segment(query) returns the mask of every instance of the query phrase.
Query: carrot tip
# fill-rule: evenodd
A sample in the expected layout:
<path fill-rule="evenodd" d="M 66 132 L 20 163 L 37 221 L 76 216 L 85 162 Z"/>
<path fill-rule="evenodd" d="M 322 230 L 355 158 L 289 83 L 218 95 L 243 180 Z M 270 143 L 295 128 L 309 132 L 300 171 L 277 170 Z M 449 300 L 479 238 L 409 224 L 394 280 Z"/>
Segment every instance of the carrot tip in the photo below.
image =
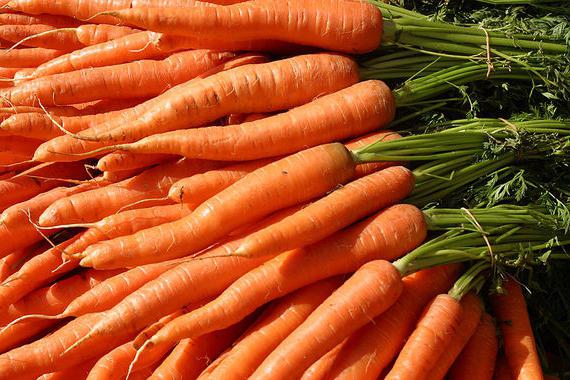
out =
<path fill-rule="evenodd" d="M 85 256 L 80 260 L 79 265 L 83 267 L 92 267 L 93 263 L 93 261 L 91 257 L 89 256 Z"/>

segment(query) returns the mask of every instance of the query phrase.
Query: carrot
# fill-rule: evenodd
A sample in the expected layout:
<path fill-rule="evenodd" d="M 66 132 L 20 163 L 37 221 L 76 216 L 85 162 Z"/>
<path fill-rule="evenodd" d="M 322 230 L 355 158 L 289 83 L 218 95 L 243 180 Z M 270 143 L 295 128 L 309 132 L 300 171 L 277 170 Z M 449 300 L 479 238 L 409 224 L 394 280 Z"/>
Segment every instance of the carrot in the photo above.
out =
<path fill-rule="evenodd" d="M 248 326 L 251 322 L 253 315 L 234 325 L 222 330 L 210 333 L 192 340 L 184 340 L 177 345 L 172 352 L 154 372 L 149 379 L 153 380 L 166 379 L 174 379 L 178 380 L 187 379 L 196 379 L 214 358 L 215 358 L 237 338 Z"/>
<path fill-rule="evenodd" d="M 74 379 L 85 378 L 95 363 L 93 359 L 69 368 L 59 371 L 48 374 L 45 374 L 37 378 L 37 380 L 67 380 L 71 378 Z"/>
<path fill-rule="evenodd" d="M 12 13 L 0 14 L 0 25 L 33 25 L 40 24 L 49 25 L 60 28 L 67 27 L 76 27 L 82 24 L 81 22 L 68 17 L 48 15 L 46 14 L 36 15 Z"/>
<path fill-rule="evenodd" d="M 172 55 L 161 61 L 146 60 L 117 65 L 85 69 L 67 73 L 57 74 L 47 77 L 33 80 L 9 90 L 4 90 L 1 94 L 14 105 L 37 105 L 39 101 L 42 105 L 70 104 L 105 98 L 117 98 L 150 97 L 158 95 L 173 86 L 187 81 L 234 57 L 232 53 L 203 50 L 197 50 Z"/>
<path fill-rule="evenodd" d="M 244 259 L 229 255 L 239 244 L 239 240 L 225 243 L 210 250 L 204 257 L 211 256 L 206 260 L 187 260 L 156 278 L 125 298 L 113 308 L 105 312 L 103 318 L 96 324 L 80 334 L 84 337 L 70 345 L 65 347 L 70 354 L 77 350 L 76 356 L 90 351 L 91 342 L 96 341 L 101 337 L 112 337 L 127 340 L 134 333 L 160 318 L 189 304 L 195 304 L 200 301 L 215 296 L 243 274 L 262 263 L 264 259 Z M 296 207 L 291 210 L 283 211 L 265 220 L 258 228 L 276 221 L 295 211 Z M 166 288 L 163 284 L 169 284 Z M 187 289 L 193 289 L 190 293 Z"/>
<path fill-rule="evenodd" d="M 497 359 L 493 377 L 494 380 L 513 380 L 514 378 L 512 377 L 511 372 L 508 361 L 507 360 L 503 354 L 501 354 Z"/>
<path fill-rule="evenodd" d="M 93 115 L 103 113 L 107 113 L 112 111 L 125 110 L 129 109 L 149 99 L 141 98 L 127 98 L 125 99 L 105 99 L 83 103 L 74 105 L 74 107 L 81 109 L 84 115 Z"/>
<path fill-rule="evenodd" d="M 32 139 L 16 136 L 0 136 L 0 165 L 7 165 L 16 164 L 25 161 L 29 161 L 32 157 L 37 147 L 41 145 L 43 141 L 42 140 Z"/>
<path fill-rule="evenodd" d="M 73 51 L 81 48 L 85 46 L 78 38 L 76 34 L 62 31 L 50 25 L 34 24 L 36 25 L 4 25 L 0 26 L 0 34 L 3 39 L 15 43 L 17 47 L 21 45 L 31 47 L 59 50 L 65 52 Z"/>
<path fill-rule="evenodd" d="M 429 379 L 429 374 L 452 340 L 456 338 L 463 311 L 461 304 L 457 299 L 447 294 L 438 294 L 426 308 L 416 327 L 399 354 L 392 368 L 384 379 L 399 379 L 403 378 L 418 379 Z"/>
<path fill-rule="evenodd" d="M 373 132 L 356 138 L 345 143 L 345 146 L 350 150 L 354 150 L 358 148 L 363 147 L 377 141 L 388 141 L 400 138 L 401 136 L 397 133 L 392 131 L 382 130 L 384 131 Z M 368 162 L 366 163 L 359 163 L 355 169 L 355 178 L 360 178 L 386 168 L 392 166 L 400 165 L 396 162 Z"/>
<path fill-rule="evenodd" d="M 25 201 L 37 195 L 62 185 L 64 181 L 58 179 L 75 179 L 80 180 L 86 178 L 88 174 L 83 164 L 79 163 L 75 163 L 71 165 L 66 163 L 66 164 L 51 165 L 33 172 L 32 175 L 54 179 L 42 179 L 24 176 L 16 178 L 8 178 L 0 181 L 0 192 L 2 196 L 0 203 L 0 212 L 17 203 Z"/>
<path fill-rule="evenodd" d="M 80 226 L 89 228 L 79 236 L 76 242 L 68 246 L 65 251 L 66 254 L 74 256 L 79 254 L 81 256 L 85 248 L 98 242 L 114 238 L 120 236 L 125 236 L 144 229 L 177 220 L 189 214 L 192 211 L 186 207 L 178 205 L 166 205 L 140 209 L 128 210 L 108 216 L 97 222 Z"/>
<path fill-rule="evenodd" d="M 0 70 L 0 78 L 5 79 L 12 79 L 17 72 L 23 69 L 21 68 L 7 68 L 1 67 Z M 11 82 L 7 82 L 5 83 L 9 83 Z M 1 13 L 0 16 L 2 16 Z"/>
<path fill-rule="evenodd" d="M 104 22 L 117 23 L 113 18 L 99 16 L 95 17 L 98 13 L 115 9 L 122 9 L 134 7 L 143 7 L 156 6 L 160 7 L 167 6 L 196 6 L 200 5 L 204 6 L 208 4 L 197 1 L 189 0 L 120 0 L 116 1 L 100 0 L 85 2 L 78 0 L 69 0 L 59 3 L 48 0 L 39 1 L 27 0 L 11 0 L 7 6 L 10 9 L 31 14 L 41 14 L 62 15 L 75 18 L 81 20 L 89 19 L 90 22 Z"/>
<path fill-rule="evenodd" d="M 0 66 L 9 68 L 12 67 L 34 67 L 49 61 L 64 54 L 65 52 L 58 50 L 39 48 L 26 48 L 22 49 L 16 49 L 8 51 L 9 50 L 0 49 Z"/>
<path fill-rule="evenodd" d="M 528 379 L 538 380 L 543 378 L 542 368 L 540 363 L 524 297 L 520 285 L 513 279 L 507 278 L 503 284 L 506 294 L 491 296 L 491 302 L 494 314 L 498 321 L 503 340 L 505 356 L 508 362 L 511 372 L 512 377 L 519 380 Z"/>
<path fill-rule="evenodd" d="M 40 159 L 42 157 L 60 161 L 75 161 L 81 159 L 76 156 L 69 155 L 63 156 L 52 153 L 64 146 L 64 150 L 69 149 L 71 153 L 78 151 L 84 151 L 94 144 L 83 140 L 79 140 L 71 136 L 63 136 L 41 146 L 36 152 L 36 158 Z M 200 82 L 200 79 L 209 77 L 218 73 L 244 65 L 255 64 L 267 61 L 267 57 L 253 53 L 245 54 L 222 64 L 200 75 L 187 83 L 195 83 Z M 112 120 L 102 125 L 119 125 L 130 122 L 134 119 L 138 118 L 140 114 L 150 110 L 163 99 L 161 96 L 154 98 L 118 115 L 114 120 Z M 91 131 L 98 130 L 94 126 Z"/>
<path fill-rule="evenodd" d="M 42 236 L 37 232 L 33 225 L 29 222 L 27 214 L 28 212 L 31 219 L 36 220 L 39 215 L 52 203 L 61 198 L 88 190 L 96 185 L 89 183 L 69 188 L 58 187 L 40 194 L 30 199 L 12 206 L 3 211 L 0 217 L 0 238 L 3 242 L 0 248 L 0 258 L 15 250 L 31 245 L 42 240 Z M 56 232 L 56 230 L 46 230 L 43 234 L 50 235 Z"/>
<path fill-rule="evenodd" d="M 316 361 L 306 370 L 300 378 L 300 380 L 316 380 L 325 379 L 333 364 L 336 359 L 341 351 L 343 346 L 348 338 L 336 346 L 331 350 Z"/>
<path fill-rule="evenodd" d="M 97 167 L 100 170 L 106 172 L 116 172 L 150 166 L 175 159 L 177 156 L 165 154 L 142 154 L 123 152 L 114 152 L 104 156 L 98 160 Z M 197 174 L 198 177 L 201 174 Z"/>
<path fill-rule="evenodd" d="M 412 172 L 400 166 L 385 169 L 347 184 L 280 222 L 252 234 L 247 237 L 234 254 L 247 256 L 272 255 L 292 249 L 314 243 L 363 218 L 381 209 L 391 205 L 405 198 L 412 190 L 414 186 L 414 178 Z"/>
<path fill-rule="evenodd" d="M 436 364 L 429 373 L 427 378 L 437 380 L 444 379 L 449 370 L 469 340 L 474 334 L 481 319 L 482 309 L 481 299 L 475 293 L 469 293 L 461 299 L 461 305 L 463 310 L 461 320 L 459 324 L 456 336 L 452 339 L 450 343 L 440 356 Z"/>
<path fill-rule="evenodd" d="M 13 106 L 0 108 L 0 114 L 5 114 L 12 115 L 20 113 L 37 113 L 44 114 L 45 110 L 39 107 L 19 106 Z M 71 106 L 60 106 L 56 107 L 46 107 L 46 109 L 49 113 L 53 115 L 64 116 L 78 116 L 84 113 L 84 111 L 80 110 L 75 107 Z"/>
<path fill-rule="evenodd" d="M 332 349 L 360 327 L 364 325 L 371 319 L 388 309 L 398 298 L 402 290 L 402 284 L 400 274 L 392 264 L 383 260 L 375 260 L 365 264 L 360 268 L 339 288 L 330 296 L 292 333 L 271 353 L 255 371 L 250 378 L 259 379 L 271 377 L 273 379 L 286 379 L 292 377 L 299 377 L 312 363 Z M 167 338 L 164 329 L 151 338 L 150 342 L 160 342 L 160 338 Z"/>
<path fill-rule="evenodd" d="M 498 342 L 495 325 L 492 317 L 488 313 L 483 313 L 481 320 L 475 332 L 461 352 L 448 373 L 449 380 L 471 379 L 492 380 L 498 349 Z"/>
<path fill-rule="evenodd" d="M 190 215 L 180 220 L 145 230 L 133 235 L 90 247 L 85 252 L 86 256 L 80 265 L 97 268 L 106 268 L 127 267 L 189 255 L 207 247 L 237 228 L 256 221 L 269 214 L 280 209 L 299 204 L 321 195 L 350 179 L 354 170 L 354 163 L 349 153 L 342 144 L 335 143 L 308 149 L 274 162 L 251 173 L 203 203 Z M 139 241 L 154 241 L 152 245 L 141 245 Z M 40 224 L 44 220 L 40 216 Z"/>
<path fill-rule="evenodd" d="M 196 207 L 205 201 L 252 172 L 275 160 L 270 158 L 235 164 L 212 170 L 182 179 L 172 185 L 168 195 L 170 199 L 176 202 L 184 204 L 190 207 Z M 115 155 L 120 153 L 111 153 Z"/>
<path fill-rule="evenodd" d="M 51 204 L 39 217 L 39 224 L 44 227 L 70 224 L 95 222 L 118 211 L 122 208 L 140 200 L 151 198 L 161 198 L 166 195 L 170 186 L 177 180 L 186 176 L 207 170 L 221 164 L 205 161 L 192 161 L 183 159 L 169 164 L 149 169 L 139 175 L 120 182 L 94 189 L 81 194 L 64 198 Z"/>
<path fill-rule="evenodd" d="M 0 260 L 0 283 L 4 282 L 8 277 L 19 270 L 29 259 L 42 252 L 46 249 L 46 246 L 43 242 L 38 244 L 17 250 L 11 253 Z"/>
<path fill-rule="evenodd" d="M 233 346 L 230 350 L 219 356 L 201 376 L 214 379 L 239 379 L 248 378 L 270 353 L 310 315 L 341 283 L 341 279 L 336 277 L 332 279 L 325 280 L 301 289 L 272 304 Z"/>
<path fill-rule="evenodd" d="M 188 157 L 217 160 L 251 160 L 293 153 L 307 147 L 340 140 L 362 134 L 383 126 L 393 119 L 395 108 L 394 99 L 389 88 L 381 81 L 374 80 L 359 83 L 295 108 L 290 111 L 256 121 L 229 126 L 201 128 L 175 131 L 150 136 L 131 144 L 118 145 L 114 148 L 131 152 L 176 154 Z"/>
<path fill-rule="evenodd" d="M 379 46 L 382 34 L 382 15 L 378 8 L 367 2 L 323 0 L 317 2 L 301 0 L 288 0 L 284 2 L 248 2 L 222 7 L 160 8 L 133 8 L 104 12 L 128 24 L 150 30 L 169 34 L 202 37 L 206 38 L 222 31 L 227 39 L 239 41 L 261 39 L 273 39 L 348 53 L 363 53 L 372 51 Z"/>
<path fill-rule="evenodd" d="M 328 378 L 343 379 L 376 379 L 389 365 L 404 345 L 406 339 L 414 329 L 416 323 L 425 305 L 437 295 L 449 289 L 459 273 L 459 265 L 448 265 L 420 271 L 404 277 L 402 281 L 404 288 L 402 294 L 398 300 L 390 309 L 367 324 L 349 337 L 328 373 Z"/>
<path fill-rule="evenodd" d="M 231 325 L 267 302 L 325 278 L 354 271 L 368 261 L 380 258 L 390 259 L 397 258 L 420 243 L 426 235 L 423 216 L 415 207 L 407 205 L 399 205 L 391 207 L 344 231 L 334 235 L 314 245 L 278 256 L 248 273 L 235 282 L 212 302 L 188 314 L 184 318 L 170 324 L 165 329 L 174 330 L 182 337 L 189 336 L 193 337 Z M 327 262 L 326 266 L 322 265 L 323 260 Z"/>

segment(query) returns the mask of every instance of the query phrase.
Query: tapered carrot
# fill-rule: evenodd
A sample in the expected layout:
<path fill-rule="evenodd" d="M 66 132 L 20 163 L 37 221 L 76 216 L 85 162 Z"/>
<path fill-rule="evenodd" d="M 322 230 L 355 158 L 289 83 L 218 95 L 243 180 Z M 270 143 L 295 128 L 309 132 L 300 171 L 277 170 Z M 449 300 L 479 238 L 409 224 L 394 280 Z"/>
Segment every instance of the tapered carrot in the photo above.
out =
<path fill-rule="evenodd" d="M 348 338 L 347 338 L 331 350 L 316 361 L 304 372 L 300 378 L 300 380 L 321 380 L 326 379 L 327 375 L 335 361 L 341 351 L 343 346 Z"/>
<path fill-rule="evenodd" d="M 248 378 L 270 353 L 290 334 L 342 283 L 341 278 L 337 277 L 325 280 L 301 289 L 272 304 L 230 349 L 213 362 L 209 368 L 200 377 L 215 379 L 239 379 Z"/>
<path fill-rule="evenodd" d="M 360 268 L 339 288 L 330 296 L 292 333 L 271 353 L 255 371 L 250 378 L 255 379 L 261 379 L 269 377 L 273 379 L 286 379 L 292 377 L 299 377 L 316 360 L 340 343 L 353 332 L 373 318 L 389 308 L 398 298 L 402 290 L 402 285 L 400 273 L 391 263 L 383 260 L 375 260 L 365 264 Z M 160 338 L 160 331 L 150 341 Z"/>
<path fill-rule="evenodd" d="M 295 290 L 328 277 L 355 271 L 366 262 L 379 258 L 392 259 L 399 257 L 419 244 L 425 236 L 425 223 L 422 215 L 417 208 L 407 205 L 393 206 L 354 226 L 313 245 L 297 251 L 282 254 L 243 276 L 213 301 L 166 326 L 163 332 L 175 331 L 178 337 L 169 334 L 170 344 L 178 338 L 199 336 L 205 333 L 226 327 L 248 315 L 260 306 L 271 300 L 287 294 Z"/>
<path fill-rule="evenodd" d="M 66 188 L 61 187 L 52 189 L 23 202 L 14 205 L 4 210 L 0 217 L 0 238 L 3 242 L 0 248 L 0 258 L 15 250 L 31 245 L 42 240 L 42 237 L 28 220 L 28 214 L 33 222 L 34 221 L 54 202 L 61 198 L 87 190 L 96 186 L 92 182 L 87 184 Z M 47 230 L 43 233 L 50 236 L 57 231 L 54 230 Z"/>
<path fill-rule="evenodd" d="M 270 255 L 314 243 L 357 221 L 381 209 L 396 203 L 406 197 L 414 187 L 414 178 L 412 172 L 400 165 L 383 170 L 353 181 L 311 204 L 297 213 L 275 224 L 248 236 L 236 251 L 236 255 L 254 256 L 261 255 Z"/>
<path fill-rule="evenodd" d="M 527 379 L 539 380 L 543 378 L 542 368 L 540 362 L 537 351 L 534 336 L 529 318 L 525 300 L 520 286 L 514 279 L 508 278 L 504 282 L 504 287 L 506 294 L 491 296 L 491 302 L 494 314 L 498 321 L 503 340 L 505 356 L 509 364 L 511 370 L 511 374 L 514 379 L 522 380 Z"/>
<path fill-rule="evenodd" d="M 86 250 L 86 256 L 80 265 L 98 268 L 112 268 L 137 265 L 179 257 L 194 253 L 208 246 L 237 228 L 256 221 L 269 214 L 280 209 L 299 204 L 321 195 L 350 179 L 354 171 L 354 163 L 348 151 L 342 144 L 334 143 L 308 149 L 274 162 L 251 173 L 200 205 L 194 212 L 187 217 L 171 223 L 141 231 L 131 236 L 92 246 Z M 147 244 L 141 245 L 139 241 L 150 241 L 155 241 L 152 246 Z M 40 223 L 44 220 L 40 216 Z"/>
<path fill-rule="evenodd" d="M 74 196 L 67 197 L 53 203 L 39 216 L 39 223 L 43 226 L 51 226 L 95 222 L 118 211 L 122 208 L 140 200 L 151 198 L 161 198 L 166 195 L 170 186 L 179 179 L 187 176 L 214 168 L 221 163 L 204 161 L 183 160 L 147 170 L 139 175 L 111 185 L 105 186 Z"/>
<path fill-rule="evenodd" d="M 34 67 L 49 61 L 64 54 L 64 51 L 40 48 L 26 48 L 22 49 L 15 49 L 8 51 L 0 48 L 0 66 L 5 67 Z"/>
<path fill-rule="evenodd" d="M 387 311 L 373 320 L 353 334 L 344 345 L 328 373 L 329 378 L 342 379 L 377 379 L 380 375 L 389 365 L 404 345 L 406 338 L 411 334 L 424 306 L 435 296 L 448 290 L 456 279 L 459 273 L 459 265 L 448 265 L 420 271 L 403 278 L 403 292 L 397 302 Z"/>
<path fill-rule="evenodd" d="M 144 167 L 152 166 L 156 164 L 160 164 L 167 161 L 171 161 L 178 157 L 178 156 L 166 154 L 142 154 L 123 152 L 114 152 L 100 158 L 97 163 L 97 168 L 102 171 L 107 172 L 116 172 Z"/>
<path fill-rule="evenodd" d="M 4 25 L 0 26 L 0 34 L 2 38 L 13 43 L 18 46 L 23 45 L 23 46 L 50 49 L 54 49 L 66 52 L 74 51 L 85 46 L 78 38 L 75 33 L 58 32 L 55 27 L 48 25 L 37 24 L 35 25 Z"/>
<path fill-rule="evenodd" d="M 174 54 L 161 61 L 147 60 L 139 61 L 117 65 L 85 69 L 68 73 L 56 74 L 48 77 L 35 79 L 12 89 L 2 91 L 0 94 L 11 103 L 17 105 L 36 105 L 40 103 L 44 105 L 71 104 L 106 98 L 117 98 L 150 97 L 158 95 L 171 87 L 189 80 L 209 70 L 234 57 L 233 53 L 204 50 L 195 50 Z"/>
<path fill-rule="evenodd" d="M 329 50 L 350 53 L 364 53 L 376 49 L 380 44 L 382 33 L 382 15 L 378 8 L 366 2 L 350 1 L 326 1 L 287 0 L 283 2 L 248 2 L 222 7 L 162 8 L 142 8 L 104 12 L 122 21 L 146 29 L 169 34 L 208 37 L 223 29 L 225 38 L 232 40 L 272 39 L 323 48 Z"/>
<path fill-rule="evenodd" d="M 464 296 L 461 300 L 461 305 L 463 310 L 461 320 L 459 324 L 457 333 L 445 350 L 439 358 L 436 364 L 429 373 L 427 377 L 429 379 L 439 380 L 444 379 L 450 368 L 476 330 L 481 319 L 482 309 L 481 299 L 472 292 Z"/>
<path fill-rule="evenodd" d="M 33 172 L 32 175 L 42 177 L 38 178 L 24 176 L 16 178 L 8 178 L 0 181 L 0 191 L 2 198 L 0 201 L 0 212 L 17 203 L 25 201 L 32 197 L 56 187 L 65 184 L 61 179 L 70 179 L 81 180 L 87 178 L 88 173 L 83 164 L 78 162 L 73 164 L 63 164 L 51 165 Z"/>
<path fill-rule="evenodd" d="M 164 380 L 169 379 L 173 380 L 192 379 L 196 379 L 200 374 L 209 364 L 214 359 L 238 337 L 250 324 L 255 315 L 248 317 L 234 325 L 222 330 L 210 333 L 193 340 L 185 340 L 176 346 L 172 352 L 154 372 L 148 380 Z"/>
<path fill-rule="evenodd" d="M 440 294 L 433 299 L 424 312 L 415 329 L 402 349 L 389 373 L 387 374 L 386 379 L 400 379 L 404 378 L 417 379 L 429 379 L 429 374 L 449 344 L 456 336 L 463 312 L 460 302 L 455 298 L 447 294 Z"/>
<path fill-rule="evenodd" d="M 384 126 L 394 117 L 395 105 L 390 89 L 381 81 L 366 81 L 327 95 L 283 113 L 256 121 L 229 126 L 201 128 L 175 131 L 150 136 L 131 144 L 119 145 L 115 148 L 131 152 L 176 154 L 188 157 L 218 160 L 250 160 L 278 156 L 295 152 L 304 148 L 356 136 Z"/>
<path fill-rule="evenodd" d="M 168 196 L 173 201 L 184 204 L 190 207 L 196 207 L 205 201 L 252 172 L 274 161 L 274 158 L 269 158 L 230 165 L 182 179 L 171 186 Z"/>
<path fill-rule="evenodd" d="M 376 132 L 372 132 L 363 136 L 358 137 L 345 143 L 345 146 L 350 150 L 354 150 L 358 148 L 363 147 L 377 141 L 388 141 L 400 138 L 401 137 L 398 133 L 391 131 L 384 130 Z M 373 173 L 388 167 L 399 165 L 397 162 L 368 162 L 366 163 L 359 163 L 355 169 L 355 178 L 359 178 Z"/>
<path fill-rule="evenodd" d="M 461 352 L 448 372 L 448 379 L 453 380 L 469 379 L 492 380 L 498 349 L 498 342 L 495 325 L 492 317 L 484 312 L 475 332 Z"/>

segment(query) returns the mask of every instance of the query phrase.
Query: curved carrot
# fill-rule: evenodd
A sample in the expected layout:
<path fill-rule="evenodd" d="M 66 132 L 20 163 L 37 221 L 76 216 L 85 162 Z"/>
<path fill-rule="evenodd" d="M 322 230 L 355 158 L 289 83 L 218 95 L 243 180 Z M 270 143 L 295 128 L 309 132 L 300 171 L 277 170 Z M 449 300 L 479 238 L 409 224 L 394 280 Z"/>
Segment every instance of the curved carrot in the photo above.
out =
<path fill-rule="evenodd" d="M 114 152 L 104 156 L 98 160 L 97 167 L 100 170 L 106 172 L 117 172 L 151 166 L 176 159 L 178 156 L 165 154 L 142 154 L 123 152 Z"/>
<path fill-rule="evenodd" d="M 407 276 L 403 278 L 403 291 L 397 302 L 387 311 L 357 331 L 348 339 L 328 373 L 328 378 L 343 379 L 377 379 L 380 375 L 389 365 L 404 345 L 406 340 L 413 330 L 426 304 L 438 294 L 445 292 L 452 286 L 458 275 L 460 269 L 458 265 L 448 265 L 420 271 Z"/>
<path fill-rule="evenodd" d="M 25 48 L 21 49 L 15 49 L 8 51 L 0 48 L 0 67 L 35 67 L 51 60 L 64 54 L 64 51 L 40 48 Z"/>
<path fill-rule="evenodd" d="M 209 70 L 234 57 L 233 53 L 204 50 L 195 50 L 174 54 L 161 61 L 149 60 L 138 61 L 117 65 L 84 69 L 68 73 L 56 74 L 43 78 L 32 80 L 14 88 L 0 92 L 2 96 L 15 105 L 37 105 L 40 101 L 42 105 L 71 104 L 106 98 L 144 98 L 158 95 L 171 87 L 187 81 Z"/>
<path fill-rule="evenodd" d="M 131 236 L 92 246 L 85 251 L 86 256 L 80 265 L 98 268 L 109 268 L 139 265 L 189 255 L 207 247 L 237 228 L 256 221 L 272 212 L 304 202 L 321 195 L 350 179 L 354 170 L 354 163 L 349 153 L 342 144 L 334 143 L 308 149 L 274 162 L 251 173 L 203 203 L 189 216 L 171 223 L 141 231 Z M 154 241 L 152 245 L 140 244 L 141 241 Z M 39 218 L 42 224 L 45 213 Z"/>
<path fill-rule="evenodd" d="M 322 281 L 296 291 L 269 306 L 259 318 L 230 349 L 215 360 L 201 376 L 214 379 L 239 379 L 248 378 L 270 353 L 310 315 L 341 283 L 341 279 L 336 277 L 332 279 Z"/>
<path fill-rule="evenodd" d="M 344 139 L 366 133 L 383 126 L 392 120 L 395 110 L 395 102 L 390 90 L 382 81 L 373 80 L 359 83 L 331 94 L 327 95 L 283 113 L 267 117 L 257 121 L 222 127 L 209 127 L 175 131 L 152 135 L 134 143 L 115 146 L 117 149 L 133 152 L 178 154 L 186 157 L 217 160 L 250 160 L 290 154 L 308 147 Z"/>
<path fill-rule="evenodd" d="M 475 332 L 461 352 L 448 372 L 448 378 L 451 380 L 467 380 L 471 379 L 492 380 L 498 351 L 498 342 L 495 324 L 492 317 L 484 312 Z"/>
<path fill-rule="evenodd" d="M 190 207 L 196 207 L 205 201 L 244 177 L 250 173 L 274 161 L 274 159 L 270 158 L 229 165 L 221 168 L 212 170 L 182 179 L 172 185 L 168 195 L 170 199 L 176 202 L 184 204 Z"/>
<path fill-rule="evenodd" d="M 267 302 L 287 294 L 295 290 L 331 276 L 355 271 L 366 262 L 379 258 L 390 259 L 397 258 L 415 247 L 422 241 L 426 234 L 424 217 L 417 208 L 409 205 L 397 205 L 386 209 L 362 222 L 311 246 L 295 251 L 282 254 L 268 261 L 263 265 L 252 270 L 235 282 L 212 302 L 188 314 L 176 322 L 170 323 L 164 330 L 176 331 L 180 338 L 200 336 L 205 333 L 226 327 L 250 314 L 256 309 Z M 176 341 L 177 337 L 170 336 L 170 342 Z"/>
<path fill-rule="evenodd" d="M 426 308 L 423 315 L 398 356 L 392 368 L 386 377 L 387 380 L 404 378 L 417 379 L 429 379 L 428 375 L 450 343 L 456 336 L 463 310 L 459 301 L 448 294 L 438 294 Z"/>
<path fill-rule="evenodd" d="M 450 368 L 476 330 L 481 319 L 482 309 L 481 299 L 475 294 L 471 292 L 462 297 L 461 304 L 463 310 L 461 320 L 458 327 L 457 333 L 440 356 L 436 364 L 429 373 L 427 377 L 429 379 L 439 380 L 444 379 Z"/>
<path fill-rule="evenodd" d="M 94 189 L 75 196 L 66 197 L 50 205 L 39 217 L 39 224 L 44 227 L 70 224 L 95 222 L 118 211 L 122 208 L 138 201 L 150 198 L 161 198 L 166 195 L 170 186 L 178 179 L 219 166 L 220 163 L 205 161 L 192 161 L 183 159 L 172 163 L 149 169 L 138 175 L 120 182 Z"/>
<path fill-rule="evenodd" d="M 381 209 L 401 201 L 411 192 L 414 186 L 414 177 L 411 171 L 401 166 L 395 166 L 372 174 L 356 180 L 334 191 L 280 222 L 252 234 L 247 237 L 234 254 L 247 256 L 272 255 L 292 249 L 314 243 L 359 220 Z"/>
<path fill-rule="evenodd" d="M 514 279 L 508 278 L 503 283 L 506 294 L 491 296 L 491 302 L 494 314 L 498 321 L 503 340 L 505 356 L 508 362 L 511 372 L 512 377 L 519 380 L 529 379 L 538 380 L 543 378 L 542 368 L 536 347 L 534 336 L 528 314 L 526 303 L 520 286 Z"/>
<path fill-rule="evenodd" d="M 400 273 L 390 262 L 382 260 L 375 260 L 365 264 L 360 268 L 339 288 L 329 297 L 291 334 L 268 356 L 252 375 L 250 379 L 264 379 L 269 377 L 273 379 L 287 379 L 300 376 L 310 365 L 333 348 L 351 334 L 371 319 L 388 309 L 397 299 L 400 295 L 402 290 L 402 283 Z M 149 341 L 158 342 L 160 338 L 165 336 L 160 331 Z"/>
<path fill-rule="evenodd" d="M 244 40 L 273 39 L 348 53 L 363 53 L 372 51 L 379 46 L 382 34 L 382 15 L 378 8 L 366 2 L 325 0 L 316 1 L 296 0 L 288 0 L 283 2 L 260 1 L 246 2 L 224 7 L 154 8 L 135 8 L 104 12 L 122 21 L 149 30 L 176 35 L 184 35 L 208 38 L 221 30 L 224 31 L 226 39 L 239 41 Z"/>

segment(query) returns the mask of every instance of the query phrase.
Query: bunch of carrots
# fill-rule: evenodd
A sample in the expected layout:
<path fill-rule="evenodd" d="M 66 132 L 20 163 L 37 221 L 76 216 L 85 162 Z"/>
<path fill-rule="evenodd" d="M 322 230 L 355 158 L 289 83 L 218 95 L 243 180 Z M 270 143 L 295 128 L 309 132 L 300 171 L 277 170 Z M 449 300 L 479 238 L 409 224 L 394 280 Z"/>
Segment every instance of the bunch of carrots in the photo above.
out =
<path fill-rule="evenodd" d="M 569 122 L 545 119 L 525 123 L 503 119 L 459 120 L 430 135 L 404 136 L 388 128 L 395 126 L 396 109 L 429 103 L 441 93 L 470 81 L 481 80 L 491 62 L 486 54 L 473 76 L 471 67 L 456 65 L 457 49 L 441 32 L 460 31 L 465 41 L 473 41 L 468 53 L 489 52 L 480 42 L 488 32 L 426 20 L 402 8 L 352 0 L 0 0 L 0 379 L 545 379 L 526 305 L 521 273 L 553 260 L 566 260 L 570 237 L 565 219 L 536 204 L 487 208 L 420 209 L 513 162 L 570 158 Z M 454 59 L 449 68 L 433 70 L 396 88 L 386 85 L 382 70 L 358 66 L 358 54 L 374 54 L 401 37 L 410 49 L 419 49 L 404 37 L 420 26 L 428 47 Z M 556 55 L 565 50 L 558 42 L 519 36 L 519 46 L 498 33 L 493 35 L 510 53 L 539 48 Z M 541 79 L 540 73 L 514 61 L 496 77 L 525 81 Z M 403 12 L 386 24 L 386 12 Z M 409 169 L 409 162 L 423 161 L 423 165 Z"/>

